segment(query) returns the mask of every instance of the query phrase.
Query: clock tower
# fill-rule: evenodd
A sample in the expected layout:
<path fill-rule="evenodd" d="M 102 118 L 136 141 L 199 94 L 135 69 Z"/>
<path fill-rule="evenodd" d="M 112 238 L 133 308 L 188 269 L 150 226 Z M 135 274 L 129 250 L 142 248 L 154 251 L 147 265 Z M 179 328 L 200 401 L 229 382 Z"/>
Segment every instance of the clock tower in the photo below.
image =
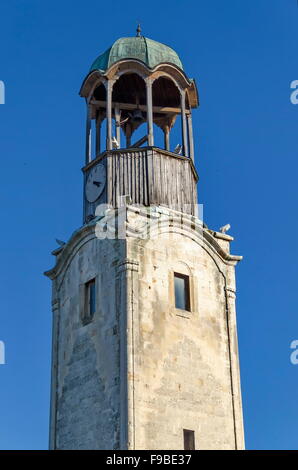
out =
<path fill-rule="evenodd" d="M 80 95 L 86 102 L 86 150 L 83 171 L 83 222 L 66 243 L 52 252 L 56 258 L 55 266 L 45 273 L 52 281 L 53 330 L 50 441 L 50 449 L 186 449 L 242 449 L 244 445 L 235 302 L 235 267 L 242 257 L 230 254 L 230 243 L 233 239 L 224 229 L 220 232 L 209 229 L 200 219 L 197 197 L 198 174 L 196 169 L 192 122 L 192 111 L 199 106 L 196 82 L 188 77 L 176 52 L 167 46 L 142 36 L 139 27 L 136 37 L 121 38 L 95 60 L 81 87 Z"/>

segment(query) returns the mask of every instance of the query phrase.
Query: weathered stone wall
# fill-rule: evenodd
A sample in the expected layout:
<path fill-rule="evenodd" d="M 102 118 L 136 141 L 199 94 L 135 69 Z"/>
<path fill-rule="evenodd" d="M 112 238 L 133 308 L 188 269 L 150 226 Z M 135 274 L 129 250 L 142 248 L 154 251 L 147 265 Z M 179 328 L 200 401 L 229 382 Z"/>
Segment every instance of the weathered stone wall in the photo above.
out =
<path fill-rule="evenodd" d="M 227 318 L 226 287 L 226 270 L 234 270 L 234 266 L 227 266 L 205 241 L 200 241 L 178 232 L 159 235 L 158 239 L 143 241 L 130 239 L 128 245 L 128 257 L 138 263 L 139 269 L 137 279 L 133 281 L 135 302 L 131 325 L 132 331 L 133 368 L 134 372 L 129 378 L 129 385 L 134 391 L 133 414 L 130 424 L 131 428 L 130 447 L 138 449 L 183 449 L 183 429 L 195 430 L 196 449 L 235 449 L 237 440 L 237 448 L 243 447 L 243 436 L 239 373 L 238 366 L 232 371 L 230 356 L 230 347 L 238 355 L 230 341 L 228 322 L 232 322 L 235 330 L 235 317 Z M 190 276 L 191 300 L 191 313 L 175 309 L 173 272 L 178 272 Z M 233 403 L 232 386 L 235 395 Z"/>
<path fill-rule="evenodd" d="M 118 261 L 122 256 L 123 244 L 109 240 L 99 240 L 92 235 L 82 239 L 73 247 L 72 252 L 55 282 L 56 288 L 53 296 L 59 299 L 58 318 L 58 332 L 56 340 L 57 362 L 56 370 L 57 380 L 53 382 L 52 405 L 55 409 L 52 424 L 56 430 L 55 445 L 59 449 L 108 449 L 119 448 L 120 430 L 120 393 L 118 309 L 117 302 L 119 296 L 116 272 Z M 80 317 L 82 306 L 82 285 L 96 276 L 97 306 L 93 321 L 84 326 Z"/>
<path fill-rule="evenodd" d="M 235 265 L 240 258 L 229 254 L 229 243 L 233 238 L 203 229 L 199 235 L 192 218 L 189 224 L 180 228 L 178 213 L 172 213 L 170 223 L 157 230 L 156 238 L 139 239 L 148 216 L 132 209 L 126 224 L 128 236 L 125 240 L 98 240 L 93 226 L 86 226 L 78 231 L 58 255 L 56 266 L 46 274 L 53 280 L 53 351 L 51 417 L 51 448 L 68 449 L 183 449 L 183 429 L 195 430 L 196 449 L 234 449 L 244 447 L 235 304 Z M 80 315 L 82 308 L 82 285 L 96 276 L 97 306 L 93 321 L 83 327 Z M 173 272 L 189 275 L 191 312 L 175 309 Z M 153 217 L 163 217 L 163 209 L 157 207 Z"/>

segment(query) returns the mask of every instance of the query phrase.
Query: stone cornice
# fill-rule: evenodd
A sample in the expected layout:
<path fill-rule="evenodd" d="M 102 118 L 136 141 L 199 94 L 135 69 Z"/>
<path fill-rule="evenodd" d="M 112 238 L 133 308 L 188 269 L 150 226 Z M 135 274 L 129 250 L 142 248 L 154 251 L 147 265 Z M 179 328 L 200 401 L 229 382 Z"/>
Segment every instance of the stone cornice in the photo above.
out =
<path fill-rule="evenodd" d="M 196 217 L 192 216 L 160 206 L 149 207 L 126 206 L 114 211 L 116 217 L 120 216 L 125 222 L 125 232 L 127 238 L 138 238 L 141 240 L 146 240 L 146 232 L 148 224 L 148 218 L 154 221 L 154 230 L 149 232 L 153 236 L 168 233 L 179 233 L 192 239 L 212 251 L 224 264 L 235 265 L 242 260 L 242 256 L 233 255 L 223 249 L 217 241 L 219 237 L 229 242 L 234 239 L 232 237 L 214 232 L 202 226 L 201 221 Z M 54 267 L 43 274 L 51 279 L 55 279 L 70 261 L 76 251 L 84 244 L 96 237 L 95 228 L 97 223 L 101 221 L 105 216 L 96 217 L 96 218 L 73 233 L 69 241 L 60 249 L 52 252 L 56 254 L 56 263 Z M 128 269 L 137 269 L 134 261 L 125 260 L 125 262 L 118 266 L 119 270 L 123 268 Z M 123 219 L 123 211 L 127 211 Z M 111 217 L 111 210 L 108 217 Z M 183 225 L 180 224 L 183 218 Z"/>
<path fill-rule="evenodd" d="M 51 269 L 44 272 L 44 275 L 48 277 L 53 280 L 58 276 L 61 270 L 70 257 L 77 244 L 78 245 L 88 238 L 95 238 L 95 226 L 97 221 L 101 219 L 101 217 L 97 217 L 88 224 L 84 225 L 74 232 L 68 242 L 60 249 L 52 252 L 56 257 L 56 262 L 55 266 Z"/>

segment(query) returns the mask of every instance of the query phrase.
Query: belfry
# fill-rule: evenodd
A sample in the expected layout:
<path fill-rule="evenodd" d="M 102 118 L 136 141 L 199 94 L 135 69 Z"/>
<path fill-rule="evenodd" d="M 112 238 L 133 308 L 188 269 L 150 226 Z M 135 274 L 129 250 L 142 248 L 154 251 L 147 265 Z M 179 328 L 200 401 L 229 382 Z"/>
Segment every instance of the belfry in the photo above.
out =
<path fill-rule="evenodd" d="M 83 171 L 83 223 L 64 245 L 52 252 L 56 258 L 55 266 L 45 273 L 52 281 L 53 328 L 50 445 L 50 449 L 122 449 L 127 450 L 154 449 L 244 449 L 244 442 L 235 304 L 235 267 L 242 257 L 230 254 L 231 236 L 223 231 L 210 230 L 200 219 L 197 192 L 198 174 L 195 165 L 192 112 L 199 104 L 196 82 L 185 74 L 179 55 L 170 47 L 142 36 L 139 26 L 136 36 L 119 39 L 94 61 L 80 89 L 80 95 L 86 102 L 86 147 Z"/>

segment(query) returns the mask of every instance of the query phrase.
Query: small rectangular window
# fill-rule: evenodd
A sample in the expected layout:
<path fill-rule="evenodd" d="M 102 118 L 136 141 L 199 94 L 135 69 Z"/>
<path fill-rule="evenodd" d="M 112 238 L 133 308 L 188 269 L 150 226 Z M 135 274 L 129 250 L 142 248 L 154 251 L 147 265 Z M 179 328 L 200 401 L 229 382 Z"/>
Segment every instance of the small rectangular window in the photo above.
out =
<path fill-rule="evenodd" d="M 190 311 L 190 301 L 189 280 L 189 276 L 177 273 L 174 273 L 174 277 L 175 297 L 175 307 L 178 309 L 187 310 L 185 311 Z"/>
<path fill-rule="evenodd" d="M 92 316 L 94 315 L 96 309 L 95 304 L 96 297 L 95 294 L 95 281 L 94 279 L 88 282 L 88 293 L 89 315 Z"/>
<path fill-rule="evenodd" d="M 96 311 L 96 298 L 95 279 L 92 279 L 85 284 L 85 296 L 84 309 L 83 322 L 86 323 L 90 322 L 93 318 L 94 315 Z"/>
<path fill-rule="evenodd" d="M 195 450 L 195 432 L 192 430 L 188 430 L 184 429 L 183 431 L 184 443 L 184 450 Z"/>

